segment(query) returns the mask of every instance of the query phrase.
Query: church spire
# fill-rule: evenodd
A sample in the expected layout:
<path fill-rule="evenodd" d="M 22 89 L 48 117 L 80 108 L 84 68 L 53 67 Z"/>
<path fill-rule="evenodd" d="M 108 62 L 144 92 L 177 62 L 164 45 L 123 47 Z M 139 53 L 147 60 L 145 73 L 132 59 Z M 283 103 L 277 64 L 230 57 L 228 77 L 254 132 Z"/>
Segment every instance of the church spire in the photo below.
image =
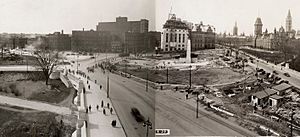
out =
<path fill-rule="evenodd" d="M 291 30 L 292 32 L 292 17 L 290 11 L 291 10 L 288 10 L 288 14 L 286 18 L 286 31 L 290 32 Z"/>

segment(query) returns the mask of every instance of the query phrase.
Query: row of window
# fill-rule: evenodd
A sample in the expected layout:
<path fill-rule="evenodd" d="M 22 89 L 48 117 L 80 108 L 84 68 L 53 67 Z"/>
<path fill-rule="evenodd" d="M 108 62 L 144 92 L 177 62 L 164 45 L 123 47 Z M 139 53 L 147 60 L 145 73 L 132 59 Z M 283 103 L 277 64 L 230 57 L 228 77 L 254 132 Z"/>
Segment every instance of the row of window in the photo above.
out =
<path fill-rule="evenodd" d="M 181 47 L 176 48 L 170 47 L 172 48 L 167 48 L 166 46 L 165 51 L 176 51 L 177 49 L 177 51 L 181 50 L 185 50 L 185 48 L 184 47 L 180 48 Z"/>
<path fill-rule="evenodd" d="M 168 32 L 169 30 L 172 31 L 178 32 L 176 31 L 181 32 L 181 31 L 184 32 L 188 32 L 186 30 L 182 30 L 178 29 L 180 30 L 174 29 L 176 30 L 172 29 L 166 29 Z"/>
<path fill-rule="evenodd" d="M 182 40 L 181 38 L 181 34 L 178 34 L 178 35 L 175 33 L 176 34 L 170 33 L 170 42 L 177 42 L 177 36 L 178 38 L 178 42 L 181 42 L 181 39 L 184 44 L 185 41 L 185 34 L 182 34 Z M 169 33 L 166 33 L 166 42 L 169 42 Z"/>
<path fill-rule="evenodd" d="M 185 47 L 184 43 L 183 45 L 178 45 L 178 47 Z M 170 46 L 169 45 L 165 45 L 166 48 Z"/>

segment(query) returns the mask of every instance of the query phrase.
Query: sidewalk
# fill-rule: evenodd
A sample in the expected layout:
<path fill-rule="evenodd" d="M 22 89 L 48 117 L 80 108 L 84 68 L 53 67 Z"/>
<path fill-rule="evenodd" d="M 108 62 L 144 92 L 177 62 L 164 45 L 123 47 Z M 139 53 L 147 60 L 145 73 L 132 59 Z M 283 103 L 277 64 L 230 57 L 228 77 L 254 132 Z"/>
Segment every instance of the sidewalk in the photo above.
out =
<path fill-rule="evenodd" d="M 3 104 L 7 104 L 11 105 L 16 106 L 27 108 L 43 111 L 46 111 L 63 115 L 70 115 L 72 114 L 72 110 L 69 108 L 58 106 L 53 105 L 41 102 L 33 101 L 26 100 L 12 97 L 4 96 L 0 96 L 0 103 Z"/>
<path fill-rule="evenodd" d="M 107 98 L 107 96 L 106 91 L 102 88 L 100 91 L 100 85 L 96 84 L 95 85 L 95 81 L 88 80 L 88 85 L 87 83 L 87 79 L 82 77 L 78 75 L 75 76 L 83 80 L 84 84 L 86 90 L 85 97 L 87 108 L 91 105 L 91 112 L 89 111 L 87 116 L 88 126 L 87 124 L 88 132 L 88 136 L 91 137 L 120 137 L 124 137 L 126 136 L 119 119 L 116 113 L 114 107 L 111 115 L 110 110 L 113 107 L 111 102 L 109 98 Z M 112 127 L 111 122 L 116 119 L 116 127 Z M 103 108 L 101 107 L 101 103 L 102 99 L 104 103 Z M 97 104 L 99 106 L 99 110 L 96 109 Z M 103 112 L 104 108 L 106 113 L 104 116 Z M 109 103 L 109 108 L 107 107 L 107 103 Z M 90 84 L 90 90 L 88 87 Z M 103 84 L 102 87 L 104 87 Z"/>

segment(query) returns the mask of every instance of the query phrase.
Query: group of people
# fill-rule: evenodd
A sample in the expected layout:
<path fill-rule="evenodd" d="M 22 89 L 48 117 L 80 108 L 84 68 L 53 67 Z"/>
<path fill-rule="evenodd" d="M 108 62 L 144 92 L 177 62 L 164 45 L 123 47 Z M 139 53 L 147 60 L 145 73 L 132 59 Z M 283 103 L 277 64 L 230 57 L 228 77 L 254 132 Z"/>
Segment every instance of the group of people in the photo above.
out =
<path fill-rule="evenodd" d="M 103 99 L 101 102 L 101 106 L 103 114 L 106 115 L 106 108 L 109 110 L 111 115 L 113 114 L 113 108 L 111 107 L 110 106 L 109 102 L 107 102 L 106 107 L 105 109 L 104 103 Z M 88 108 L 86 108 L 86 113 L 88 113 L 92 111 L 92 108 L 90 104 Z M 99 111 L 99 105 L 96 105 L 96 110 Z"/>

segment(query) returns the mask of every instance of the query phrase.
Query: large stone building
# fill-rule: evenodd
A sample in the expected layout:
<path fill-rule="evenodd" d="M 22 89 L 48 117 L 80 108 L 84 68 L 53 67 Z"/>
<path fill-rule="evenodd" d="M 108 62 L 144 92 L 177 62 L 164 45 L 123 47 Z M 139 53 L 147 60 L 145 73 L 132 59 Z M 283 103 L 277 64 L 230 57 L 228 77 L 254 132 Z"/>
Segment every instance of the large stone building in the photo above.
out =
<path fill-rule="evenodd" d="M 128 21 L 127 17 L 117 17 L 115 22 L 99 22 L 96 27 L 98 31 L 72 31 L 72 50 L 85 50 L 103 52 L 118 52 L 135 53 L 139 53 L 155 51 L 153 46 L 157 45 L 156 43 L 160 41 L 160 38 L 157 38 L 158 32 L 148 32 L 149 25 L 149 21 L 145 19 L 141 19 L 140 21 Z"/>
<path fill-rule="evenodd" d="M 187 45 L 189 36 L 189 32 L 191 32 L 191 47 L 192 51 L 203 49 L 212 48 L 216 47 L 215 46 L 215 34 L 214 29 L 212 26 L 208 25 L 203 25 L 203 23 L 197 24 L 195 26 L 196 30 L 193 30 L 193 24 L 186 21 L 181 21 L 181 19 L 180 18 L 176 18 L 176 14 L 170 14 L 169 18 L 163 26 L 163 31 L 161 37 L 161 51 L 164 52 L 179 52 L 184 51 L 187 49 Z"/>
<path fill-rule="evenodd" d="M 92 30 L 86 31 L 84 29 L 81 31 L 72 31 L 72 36 L 71 47 L 72 51 L 80 51 L 99 52 L 111 52 L 112 48 L 111 49 L 112 37 L 110 33 L 111 32 L 103 31 L 96 31 Z"/>
<path fill-rule="evenodd" d="M 215 30 L 213 26 L 207 25 L 203 25 L 202 21 L 200 24 L 196 24 L 196 30 L 191 33 L 192 34 L 191 41 L 191 47 L 192 51 L 194 51 L 204 49 L 210 49 L 215 48 L 216 35 L 214 31 Z"/>
<path fill-rule="evenodd" d="M 64 34 L 63 29 L 60 34 L 60 32 L 55 32 L 52 34 L 50 34 L 46 36 L 48 44 L 48 47 L 53 50 L 64 51 L 72 50 L 71 49 L 71 38 L 68 34 Z"/>
<path fill-rule="evenodd" d="M 124 51 L 127 53 L 143 53 L 150 52 L 154 51 L 155 47 L 159 46 L 160 40 L 160 32 L 154 32 L 140 33 L 130 32 L 126 32 L 125 35 L 124 47 Z"/>
<path fill-rule="evenodd" d="M 254 32 L 253 47 L 258 48 L 266 49 L 271 50 L 281 50 L 284 48 L 295 48 L 296 45 L 299 44 L 299 40 L 296 40 L 295 37 L 296 31 L 292 29 L 292 17 L 289 9 L 286 19 L 286 28 L 285 30 L 283 26 L 280 27 L 279 31 L 275 30 L 277 29 L 275 28 L 273 33 L 269 33 L 267 29 L 266 29 L 264 33 L 262 33 L 262 28 L 263 24 L 262 23 L 261 18 L 257 18 L 257 19 L 254 25 Z"/>
<path fill-rule="evenodd" d="M 161 37 L 161 51 L 165 52 L 182 51 L 186 50 L 187 45 L 188 41 L 188 37 L 189 29 L 188 25 L 182 21 L 181 20 L 180 18 L 176 18 L 176 15 L 174 14 L 170 14 L 171 17 L 169 18 L 163 26 L 163 31 Z"/>
<path fill-rule="evenodd" d="M 113 34 L 125 33 L 126 32 L 143 33 L 148 32 L 149 21 L 145 19 L 141 19 L 140 21 L 128 21 L 128 18 L 126 17 L 117 17 L 116 20 L 116 22 L 99 22 L 97 26 L 97 31 L 107 31 L 112 33 Z"/>

